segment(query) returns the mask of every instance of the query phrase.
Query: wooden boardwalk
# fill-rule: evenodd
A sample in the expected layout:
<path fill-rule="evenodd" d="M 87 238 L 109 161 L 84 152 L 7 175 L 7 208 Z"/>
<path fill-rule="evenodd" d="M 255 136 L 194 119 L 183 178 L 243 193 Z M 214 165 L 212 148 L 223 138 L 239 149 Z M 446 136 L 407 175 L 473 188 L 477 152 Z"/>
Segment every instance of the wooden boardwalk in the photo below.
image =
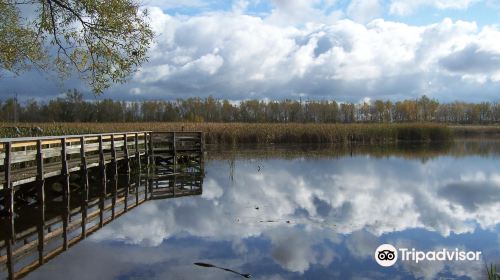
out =
<path fill-rule="evenodd" d="M 121 133 L 28 138 L 0 139 L 0 199 L 2 203 L 0 225 L 0 275 L 4 269 L 7 278 L 14 279 L 23 276 L 70 247 L 129 210 L 149 199 L 164 199 L 182 196 L 201 194 L 204 173 L 203 158 L 203 134 L 199 132 L 161 132 L 142 131 Z M 54 240 L 59 240 L 61 244 L 54 247 Z"/>

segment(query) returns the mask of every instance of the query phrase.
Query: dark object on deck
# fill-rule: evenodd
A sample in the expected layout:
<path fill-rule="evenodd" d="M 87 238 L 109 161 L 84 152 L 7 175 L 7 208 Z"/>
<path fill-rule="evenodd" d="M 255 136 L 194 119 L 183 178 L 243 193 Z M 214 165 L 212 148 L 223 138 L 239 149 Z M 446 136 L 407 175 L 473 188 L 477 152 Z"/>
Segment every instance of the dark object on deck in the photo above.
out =
<path fill-rule="evenodd" d="M 189 156 L 182 155 L 184 156 L 178 156 L 177 162 L 180 164 L 186 164 L 190 162 L 190 160 Z"/>
<path fill-rule="evenodd" d="M 196 262 L 195 265 L 208 268 L 215 268 L 230 272 L 241 276 L 245 278 L 251 278 L 251 274 L 246 273 L 242 273 L 235 271 L 231 269 L 219 267 L 211 264 L 199 262 Z"/>

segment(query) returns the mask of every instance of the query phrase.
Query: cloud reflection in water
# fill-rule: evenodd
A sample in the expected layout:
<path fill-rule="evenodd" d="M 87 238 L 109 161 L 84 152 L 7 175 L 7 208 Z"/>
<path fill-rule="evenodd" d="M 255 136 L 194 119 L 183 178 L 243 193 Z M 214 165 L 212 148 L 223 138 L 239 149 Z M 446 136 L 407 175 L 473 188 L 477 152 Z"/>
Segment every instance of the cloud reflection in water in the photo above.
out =
<path fill-rule="evenodd" d="M 499 260 L 500 171 L 496 157 L 459 157 L 443 156 L 424 161 L 396 157 L 376 158 L 366 155 L 333 159 L 310 159 L 306 158 L 255 160 L 236 160 L 234 172 L 234 183 L 230 178 L 230 166 L 226 160 L 208 161 L 206 167 L 207 175 L 201 197 L 187 197 L 170 200 L 149 202 L 109 225 L 59 258 L 30 275 L 31 279 L 61 277 L 60 271 L 74 279 L 88 279 L 93 273 L 96 278 L 205 279 L 227 279 L 234 277 L 221 271 L 193 267 L 192 263 L 199 261 L 251 273 L 256 279 L 292 279 L 296 278 L 333 279 L 364 278 L 371 279 L 392 277 L 430 279 L 442 276 L 477 278 L 483 274 L 484 263 L 463 262 L 451 263 L 432 262 L 417 264 L 399 262 L 395 267 L 388 269 L 379 268 L 372 258 L 375 248 L 383 242 L 426 250 L 458 247 L 470 250 L 481 250 L 486 258 Z"/>

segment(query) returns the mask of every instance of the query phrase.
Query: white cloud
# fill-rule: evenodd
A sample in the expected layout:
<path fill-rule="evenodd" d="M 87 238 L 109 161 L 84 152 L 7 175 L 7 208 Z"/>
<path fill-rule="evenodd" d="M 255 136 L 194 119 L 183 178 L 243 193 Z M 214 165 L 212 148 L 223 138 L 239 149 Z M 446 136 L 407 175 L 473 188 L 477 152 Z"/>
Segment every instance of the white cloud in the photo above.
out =
<path fill-rule="evenodd" d="M 253 161 L 246 159 L 236 161 L 234 167 L 234 182 L 230 182 L 227 175 L 230 170 L 227 160 L 211 160 L 207 162 L 207 173 L 202 196 L 171 199 L 147 202 L 90 236 L 85 245 L 69 250 L 68 254 L 79 254 L 90 246 L 91 250 L 82 266 L 69 265 L 70 258 L 60 258 L 49 263 L 41 274 L 48 278 L 47 274 L 59 272 L 50 265 L 59 262 L 59 267 L 79 279 L 89 275 L 81 272 L 93 266 L 91 273 L 101 270 L 105 278 L 116 278 L 119 273 L 127 274 L 136 269 L 144 269 L 145 263 L 161 279 L 160 271 L 175 278 L 221 279 L 217 274 L 204 275 L 189 265 L 196 261 L 204 261 L 239 270 L 266 266 L 258 274 L 263 279 L 270 279 L 269 273 L 278 273 L 290 278 L 292 272 L 300 275 L 322 267 L 329 271 L 348 271 L 350 277 L 333 277 L 342 279 L 355 277 L 354 268 L 366 278 L 390 278 L 366 274 L 373 268 L 365 261 L 372 260 L 374 250 L 384 239 L 398 247 L 440 249 L 465 241 L 475 250 L 482 248 L 473 243 L 476 238 L 488 237 L 485 231 L 492 233 L 495 241 L 500 207 L 500 178 L 495 157 L 477 158 L 439 157 L 422 161 L 392 157 L 374 158 L 358 154 L 352 158 L 342 157 L 334 160 L 324 158 Z M 475 279 L 483 272 L 481 263 L 418 263 L 405 262 L 396 267 L 413 274 L 416 278 L 433 279 L 449 273 L 456 277 L 465 276 Z M 483 251 L 484 255 L 499 255 L 492 248 Z M 117 242 L 129 244 L 136 246 L 116 246 Z M 200 273 L 201 277 L 190 277 L 192 272 Z M 95 259 L 108 259 L 112 254 L 111 263 Z M 463 239 L 460 233 L 470 233 Z M 381 273 L 375 265 L 374 272 Z M 263 166 L 258 172 L 256 165 Z M 265 224 L 259 221 L 274 221 Z"/>
<path fill-rule="evenodd" d="M 150 53 L 151 58 L 135 76 L 130 84 L 116 87 L 114 91 L 123 92 L 122 87 L 140 88 L 143 95 L 157 98 L 175 96 L 205 96 L 209 95 L 236 100 L 250 97 L 276 99 L 301 94 L 307 98 L 333 98 L 350 101 L 366 98 L 411 98 L 424 94 L 434 97 L 451 96 L 453 100 L 493 96 L 494 90 L 487 91 L 497 85 L 498 77 L 496 57 L 500 50 L 497 43 L 500 32 L 496 27 L 488 26 L 479 30 L 475 23 L 446 19 L 438 23 L 420 27 L 377 19 L 365 25 L 346 19 L 329 24 L 310 23 L 302 26 L 283 26 L 272 23 L 269 18 L 262 18 L 236 13 L 212 13 L 190 17 L 178 17 L 166 15 L 158 9 L 153 9 L 153 25 L 159 35 Z M 459 52 L 472 45 L 481 50 L 481 61 L 473 70 L 457 67 L 466 63 L 466 59 L 476 59 Z M 288 8 L 289 2 L 276 2 L 277 9 L 295 11 L 298 7 Z M 481 95 L 477 93 L 478 82 L 485 83 Z M 299 0 L 292 5 L 307 5 Z M 314 9 L 310 4 L 302 9 Z"/>
<path fill-rule="evenodd" d="M 333 22 L 340 16 L 341 12 L 337 10 L 329 11 L 334 6 L 336 1 L 306 0 L 296 0 L 292 1 L 286 0 L 272 0 L 273 8 L 270 15 L 267 19 L 271 23 L 285 26 L 289 24 L 303 24 L 309 22 Z"/>
<path fill-rule="evenodd" d="M 379 242 L 378 238 L 384 234 L 420 228 L 446 237 L 452 234 L 473 233 L 477 228 L 494 229 L 497 224 L 496 213 L 500 212 L 500 177 L 493 165 L 494 159 L 482 160 L 480 164 L 453 158 L 442 158 L 424 163 L 393 158 L 389 160 L 360 157 L 351 159 L 344 158 L 337 161 L 321 160 L 314 162 L 298 160 L 276 162 L 272 160 L 265 162 L 260 172 L 256 171 L 254 162 L 237 161 L 234 177 L 238 179 L 229 187 L 227 177 L 220 165 L 227 165 L 226 161 L 210 162 L 207 166 L 208 170 L 217 170 L 207 180 L 202 199 L 183 198 L 146 205 L 134 211 L 135 215 L 127 215 L 92 236 L 92 240 L 120 240 L 130 244 L 139 244 L 145 246 L 157 246 L 170 237 L 187 234 L 212 240 L 230 240 L 234 247 L 248 255 L 240 240 L 259 237 L 271 240 L 271 254 L 276 262 L 289 271 L 304 273 L 312 264 L 329 265 L 336 255 L 331 251 L 319 255 L 312 249 L 325 240 L 336 244 L 340 242 L 337 234 L 349 236 L 346 246 L 356 258 L 368 258 Z M 428 272 L 433 275 L 443 268 Z M 259 221 L 275 221 L 268 225 Z M 158 217 L 159 212 L 166 213 Z"/>
<path fill-rule="evenodd" d="M 444 9 L 465 9 L 482 0 L 392 0 L 390 4 L 390 13 L 402 16 L 410 15 L 415 12 L 418 8 L 427 6 L 443 10 Z"/>
<path fill-rule="evenodd" d="M 347 9 L 347 15 L 354 20 L 358 22 L 365 23 L 380 16 L 382 11 L 382 6 L 379 0 L 352 0 Z"/>
<path fill-rule="evenodd" d="M 201 0 L 143 0 L 141 4 L 147 7 L 159 7 L 163 9 L 182 8 L 196 8 L 205 7 L 209 5 L 209 2 Z"/>
<path fill-rule="evenodd" d="M 473 22 L 445 19 L 432 25 L 418 26 L 376 18 L 380 11 L 380 0 L 352 1 L 346 11 L 353 20 L 342 18 L 335 1 L 294 1 L 274 0 L 269 14 L 258 16 L 244 14 L 249 4 L 252 8 L 255 1 L 238 0 L 226 11 L 206 11 L 191 15 L 168 15 L 163 9 L 174 4 L 184 6 L 208 5 L 206 1 L 164 2 L 146 2 L 160 7 L 150 7 L 151 24 L 157 36 L 149 54 L 149 59 L 127 84 L 114 85 L 107 93 L 109 97 L 124 99 L 151 98 L 176 98 L 211 95 L 232 100 L 251 98 L 264 99 L 279 99 L 296 97 L 356 101 L 366 98 L 395 100 L 415 97 L 425 94 L 443 101 L 463 100 L 468 101 L 497 101 L 500 78 L 498 63 L 500 32 L 497 26 L 484 26 L 480 28 Z M 403 12 L 425 5 L 433 5 L 438 8 L 460 8 L 472 5 L 475 1 L 394 1 L 390 4 Z M 22 83 L 6 79 L 0 86 L 0 90 L 26 92 L 33 92 L 38 88 L 49 88 L 46 82 L 31 78 L 31 73 L 16 80 L 30 79 L 31 83 Z"/>

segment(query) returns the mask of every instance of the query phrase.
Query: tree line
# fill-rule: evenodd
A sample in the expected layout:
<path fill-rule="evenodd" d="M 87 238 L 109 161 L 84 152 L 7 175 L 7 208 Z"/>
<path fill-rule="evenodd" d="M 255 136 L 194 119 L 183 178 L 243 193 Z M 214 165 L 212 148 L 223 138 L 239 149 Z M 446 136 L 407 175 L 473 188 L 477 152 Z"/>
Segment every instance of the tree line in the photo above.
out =
<path fill-rule="evenodd" d="M 310 100 L 306 101 L 286 99 L 279 101 L 269 101 L 247 100 L 235 103 L 227 100 L 219 100 L 212 97 L 179 99 L 174 101 L 163 100 L 131 102 L 106 99 L 95 101 L 86 101 L 82 94 L 75 90 L 67 92 L 65 96 L 41 103 L 34 100 L 29 100 L 20 104 L 15 97 L 0 101 L 0 121 L 11 122 L 175 122 L 179 121 L 196 122 L 228 122 L 285 123 L 289 122 L 332 123 L 370 122 L 377 123 L 406 122 L 436 122 L 462 124 L 483 124 L 496 123 L 500 121 L 500 103 L 492 102 L 470 103 L 462 102 L 440 103 L 436 100 L 423 96 L 416 99 L 393 102 L 389 101 L 376 100 L 372 102 L 356 103 L 337 102 L 333 100 Z"/>

